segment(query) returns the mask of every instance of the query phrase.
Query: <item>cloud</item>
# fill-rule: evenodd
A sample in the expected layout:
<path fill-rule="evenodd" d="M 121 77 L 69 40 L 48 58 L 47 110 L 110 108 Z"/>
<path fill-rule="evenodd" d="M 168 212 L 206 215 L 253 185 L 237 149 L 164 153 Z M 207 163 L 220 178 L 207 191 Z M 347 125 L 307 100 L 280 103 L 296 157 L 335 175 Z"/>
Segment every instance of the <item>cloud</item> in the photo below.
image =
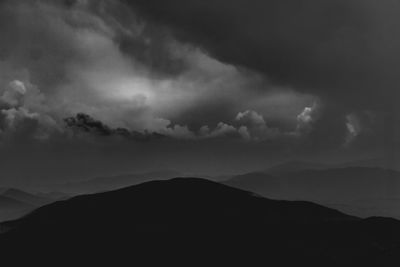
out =
<path fill-rule="evenodd" d="M 25 138 L 31 139 L 44 140 L 48 138 L 52 133 L 61 131 L 60 127 L 57 125 L 56 120 L 46 113 L 46 105 L 43 96 L 37 88 L 28 82 L 25 83 L 19 80 L 14 80 L 7 85 L 3 90 L 0 90 L 0 140 L 8 139 L 6 140 Z"/>
<path fill-rule="evenodd" d="M 264 119 L 264 117 L 255 111 L 251 110 L 246 111 L 238 113 L 235 119 L 241 125 L 238 130 L 244 139 L 249 140 L 254 140 L 258 141 L 259 140 L 272 139 L 280 135 L 280 131 L 276 128 L 272 128 L 268 127 Z"/>
<path fill-rule="evenodd" d="M 259 127 L 266 127 L 266 124 L 264 120 L 263 116 L 254 111 L 249 110 L 242 112 L 240 112 L 238 113 L 235 120 L 244 122 L 246 121 L 250 123 Z"/>
<path fill-rule="evenodd" d="M 357 149 L 366 149 L 360 155 L 364 155 L 373 139 L 373 150 L 387 146 L 382 140 L 394 139 L 386 131 L 392 107 L 389 102 L 396 99 L 393 88 L 397 88 L 397 66 L 398 62 L 396 20 L 392 24 L 393 33 L 388 35 L 388 28 L 382 27 L 391 16 L 381 16 L 387 11 L 388 1 L 375 10 L 371 1 L 325 1 L 307 0 L 301 5 L 294 1 L 234 1 L 220 0 L 204 3 L 190 0 L 152 1 L 110 1 L 21 0 L 0 2 L 0 135 L 3 160 L 25 158 L 24 163 L 36 171 L 41 162 L 30 160 L 35 154 L 61 168 L 66 175 L 73 169 L 66 166 L 74 161 L 76 172 L 90 172 L 85 164 L 86 160 L 101 173 L 110 165 L 116 171 L 129 170 L 135 163 L 137 168 L 169 161 L 189 169 L 200 163 L 204 169 L 242 169 L 239 165 L 258 167 L 279 157 L 323 153 L 344 149 L 346 156 Z M 357 131 L 356 123 L 359 127 L 357 136 L 344 148 L 351 126 Z M 388 41 L 389 35 L 395 39 L 393 43 Z M 349 113 L 356 119 L 348 120 Z"/>
<path fill-rule="evenodd" d="M 400 64 L 400 54 L 397 48 L 400 41 L 400 21 L 398 17 L 400 6 L 397 2 L 388 0 L 380 1 L 341 0 L 337 1 L 322 0 L 308 0 L 304 1 L 280 0 L 267 1 L 221 0 L 205 3 L 194 0 L 174 0 L 161 3 L 154 1 L 135 0 L 130 2 L 135 10 L 139 10 L 143 16 L 164 25 L 167 25 L 179 40 L 200 45 L 214 57 L 224 62 L 256 70 L 264 74 L 277 84 L 288 85 L 299 91 L 315 94 L 326 100 L 335 102 L 351 108 L 376 109 L 390 110 L 395 107 L 399 84 L 397 70 Z"/>
<path fill-rule="evenodd" d="M 394 124 L 400 126 L 399 121 L 391 115 L 398 113 L 397 103 L 399 82 L 397 72 L 400 65 L 400 54 L 397 47 L 400 42 L 400 21 L 397 15 L 400 9 L 399 4 L 389 0 L 381 2 L 352 0 L 329 1 L 307 0 L 301 4 L 291 0 L 279 1 L 234 1 L 220 0 L 204 4 L 197 1 L 174 0 L 165 2 L 135 0 L 129 2 L 138 17 L 154 25 L 159 25 L 171 32 L 178 43 L 198 47 L 210 58 L 241 71 L 245 70 L 251 73 L 256 73 L 264 81 L 255 85 L 254 81 L 242 91 L 232 91 L 232 95 L 241 100 L 232 105 L 232 98 L 224 97 L 224 101 L 215 101 L 212 97 L 205 101 L 197 101 L 188 112 L 182 112 L 178 118 L 192 130 L 206 123 L 196 120 L 209 119 L 209 124 L 216 125 L 219 121 L 229 122 L 232 114 L 245 110 L 256 110 L 263 114 L 270 130 L 275 128 L 280 132 L 299 137 L 312 150 L 329 150 L 343 146 L 348 134 L 346 115 L 368 111 L 378 117 L 385 125 L 373 125 L 369 128 L 376 133 L 363 134 L 362 139 L 372 138 L 369 142 L 375 142 L 373 137 L 382 131 L 391 132 Z M 312 121 L 306 119 L 307 107 L 311 108 L 315 101 L 319 106 Z M 248 138 L 252 131 L 248 125 L 240 131 Z M 269 134 L 259 134 L 260 140 Z M 293 91 L 286 95 L 287 89 Z M 217 119 L 214 114 L 221 114 Z M 296 117 L 304 111 L 301 117 Z"/>
<path fill-rule="evenodd" d="M 234 137 L 240 137 L 238 130 L 233 126 L 222 122 L 218 123 L 214 129 L 210 130 L 210 127 L 206 125 L 202 126 L 198 131 L 190 131 L 187 126 L 173 125 L 167 121 L 163 128 L 159 128 L 157 131 L 151 132 L 147 131 L 141 132 L 134 131 L 126 128 L 113 128 L 100 121 L 93 118 L 90 115 L 82 113 L 78 113 L 73 117 L 68 117 L 64 119 L 65 124 L 67 129 L 71 129 L 76 138 L 82 137 L 82 135 L 86 135 L 104 137 L 120 137 L 133 140 L 146 141 L 161 138 L 168 138 L 188 140 L 202 140 L 206 139 L 231 136 Z"/>
<path fill-rule="evenodd" d="M 239 137 L 237 129 L 233 126 L 223 122 L 219 122 L 216 127 L 212 130 L 210 130 L 209 126 L 206 125 L 201 127 L 199 130 L 199 138 L 206 139 L 210 138 L 225 137 Z"/>
<path fill-rule="evenodd" d="M 12 107 L 18 106 L 22 104 L 21 101 L 26 93 L 27 91 L 23 82 L 17 80 L 13 80 L 15 81 L 10 82 L 9 86 L 5 89 L 3 93 L 0 97 L 0 99 L 3 103 Z"/>
<path fill-rule="evenodd" d="M 296 134 L 301 134 L 308 133 L 312 131 L 314 122 L 319 119 L 318 116 L 318 107 L 316 103 L 314 103 L 314 105 L 309 107 L 305 107 L 303 111 L 297 116 L 297 121 Z"/>
<path fill-rule="evenodd" d="M 352 114 L 350 114 L 346 116 L 346 117 L 347 120 L 346 125 L 348 132 L 346 139 L 345 145 L 347 145 L 351 144 L 354 140 L 359 135 L 362 130 L 362 126 L 361 126 L 359 121 L 356 115 Z"/>
<path fill-rule="evenodd" d="M 187 126 L 189 131 L 194 131 L 204 125 L 216 125 L 220 122 L 228 122 L 237 111 L 249 109 L 277 110 L 272 116 L 291 120 L 294 111 L 293 106 L 297 109 L 309 100 L 310 96 L 305 96 L 272 86 L 262 75 L 223 62 L 215 58 L 196 44 L 191 44 L 178 40 L 171 32 L 169 28 L 141 17 L 136 10 L 132 10 L 122 1 L 49 1 L 45 0 L 35 1 L 22 0 L 17 2 L 7 1 L 0 6 L 1 20 L 0 27 L 3 34 L 0 38 L 0 51 L 4 52 L 1 57 L 0 66 L 0 86 L 5 86 L 13 80 L 29 80 L 38 88 L 46 99 L 51 116 L 60 120 L 65 117 L 72 116 L 80 112 L 92 115 L 112 127 L 123 127 L 139 131 L 158 131 L 170 124 Z M 10 96 L 15 102 L 17 96 Z M 266 89 L 262 94 L 260 88 Z"/>
<path fill-rule="evenodd" d="M 75 135 L 80 135 L 81 133 L 88 134 L 97 136 L 120 137 L 140 141 L 147 141 L 153 139 L 166 137 L 161 134 L 157 133 L 150 133 L 146 132 L 142 133 L 124 128 L 112 128 L 98 120 L 96 120 L 90 116 L 82 113 L 78 113 L 75 117 L 69 117 L 64 119 L 67 128 L 71 129 Z"/>
<path fill-rule="evenodd" d="M 232 116 L 242 110 L 259 110 L 268 115 L 268 120 L 277 127 L 289 128 L 296 123 L 293 116 L 306 104 L 310 102 L 313 96 L 296 93 L 291 89 L 272 86 L 266 78 L 259 74 L 218 60 L 198 45 L 180 41 L 174 36 L 169 28 L 138 16 L 139 11 L 130 9 L 125 2 L 104 0 L 98 1 L 25 1 L 17 2 L 8 1 L 0 6 L 4 21 L 0 27 L 4 34 L 0 38 L 0 51 L 6 51 L 0 64 L 0 85 L 8 86 L 12 80 L 31 81 L 40 92 L 31 96 L 32 88 L 24 97 L 24 102 L 28 101 L 34 110 L 45 108 L 41 113 L 45 113 L 59 122 L 78 113 L 88 114 L 113 128 L 124 128 L 137 132 L 149 131 L 184 138 L 197 138 L 198 130 L 205 124 L 217 131 L 211 135 L 230 136 L 221 134 L 219 123 L 232 124 Z M 4 101 L 17 103 L 21 94 L 14 90 L 4 94 Z M 46 98 L 46 105 L 41 104 Z"/>
<path fill-rule="evenodd" d="M 347 130 L 346 141 L 344 146 L 350 149 L 359 149 L 364 151 L 368 149 L 384 149 L 388 154 L 393 149 L 397 150 L 400 138 L 397 128 L 400 123 L 387 115 L 383 114 L 378 114 L 365 110 L 363 111 L 353 112 L 346 115 L 346 124 Z M 394 121 L 389 131 L 387 127 L 388 121 L 392 123 Z"/>

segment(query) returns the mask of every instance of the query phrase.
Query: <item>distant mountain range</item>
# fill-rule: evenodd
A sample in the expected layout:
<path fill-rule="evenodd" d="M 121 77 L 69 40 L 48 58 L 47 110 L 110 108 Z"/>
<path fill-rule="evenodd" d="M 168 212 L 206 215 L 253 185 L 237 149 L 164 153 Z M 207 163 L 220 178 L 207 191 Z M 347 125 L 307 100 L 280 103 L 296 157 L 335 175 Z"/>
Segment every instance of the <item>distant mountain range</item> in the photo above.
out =
<path fill-rule="evenodd" d="M 296 172 L 304 170 L 319 170 L 331 168 L 331 165 L 322 163 L 318 163 L 303 161 L 289 161 L 274 165 L 265 170 L 260 172 L 272 174 L 280 174 L 287 173 Z"/>
<path fill-rule="evenodd" d="M 55 199 L 47 198 L 29 193 L 18 189 L 12 188 L 3 188 L 0 191 L 0 222 L 3 221 L 15 219 L 27 214 L 37 208 L 55 201 Z"/>
<path fill-rule="evenodd" d="M 75 264 L 91 266 L 105 265 L 110 266 L 162 266 L 166 265 L 181 266 L 315 266 L 333 267 L 344 266 L 400 266 L 400 222 L 393 219 L 378 218 L 360 219 L 313 203 L 300 201 L 280 201 L 263 198 L 248 192 L 206 180 L 194 178 L 180 178 L 163 181 L 154 181 L 110 192 L 80 196 L 64 201 L 60 201 L 40 208 L 21 219 L 1 224 L 0 247 L 3 261 L 11 260 L 17 266 L 33 265 L 48 266 L 70 266 Z"/>
<path fill-rule="evenodd" d="M 17 189 L 13 188 L 9 188 L 0 195 L 17 200 L 21 202 L 36 206 L 41 206 L 47 204 L 53 200 L 51 199 L 36 195 Z"/>
<path fill-rule="evenodd" d="M 365 159 L 361 160 L 338 163 L 325 163 L 308 161 L 296 160 L 286 161 L 272 166 L 264 170 L 258 172 L 273 174 L 277 175 L 280 174 L 295 172 L 306 170 L 315 170 L 338 169 L 356 167 L 375 168 L 379 168 L 386 169 L 387 165 L 386 160 L 379 158 L 373 158 L 369 159 Z"/>
<path fill-rule="evenodd" d="M 34 207 L 30 205 L 8 197 L 0 195 L 0 211 L 8 210 L 11 209 L 20 208 L 24 209 Z"/>
<path fill-rule="evenodd" d="M 359 167 L 330 168 L 326 169 L 321 165 L 317 165 L 296 163 L 278 166 L 264 172 L 250 173 L 236 176 L 224 182 L 225 184 L 254 192 L 263 196 L 279 199 L 296 200 L 304 200 L 311 201 L 339 209 L 348 213 L 364 217 L 375 215 L 386 216 L 400 218 L 400 177 L 400 173 L 396 171 L 379 168 Z"/>

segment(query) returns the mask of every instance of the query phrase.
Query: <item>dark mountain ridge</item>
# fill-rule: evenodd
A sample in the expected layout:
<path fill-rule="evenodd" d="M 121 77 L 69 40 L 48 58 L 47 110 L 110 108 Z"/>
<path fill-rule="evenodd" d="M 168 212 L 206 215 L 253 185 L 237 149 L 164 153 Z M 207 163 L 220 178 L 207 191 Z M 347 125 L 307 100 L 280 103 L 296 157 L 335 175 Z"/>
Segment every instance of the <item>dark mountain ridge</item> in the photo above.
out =
<path fill-rule="evenodd" d="M 295 202 L 265 199 L 251 193 L 206 180 L 194 178 L 178 178 L 170 180 L 150 182 L 110 192 L 75 197 L 69 200 L 56 202 L 38 209 L 24 218 L 2 224 L 2 229 L 8 231 L 0 236 L 0 248 L 7 259 L 11 258 L 18 263 L 39 263 L 43 266 L 65 265 L 78 263 L 91 265 L 106 264 L 117 266 L 125 266 L 129 264 L 157 266 L 168 264 L 191 266 L 238 266 L 251 266 L 257 264 L 276 266 L 392 266 L 399 262 L 400 223 L 396 220 L 381 218 L 360 219 L 313 203 L 299 201 Z M 12 257 L 16 255 L 24 255 L 24 257 Z"/>

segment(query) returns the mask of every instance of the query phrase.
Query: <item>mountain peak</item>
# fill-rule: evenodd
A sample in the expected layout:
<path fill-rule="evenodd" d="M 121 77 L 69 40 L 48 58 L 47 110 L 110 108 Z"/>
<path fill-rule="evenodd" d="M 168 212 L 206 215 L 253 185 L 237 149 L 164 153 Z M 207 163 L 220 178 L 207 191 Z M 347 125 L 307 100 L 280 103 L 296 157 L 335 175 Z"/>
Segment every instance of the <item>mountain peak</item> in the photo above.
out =
<path fill-rule="evenodd" d="M 242 265 L 259 263 L 267 260 L 272 266 L 290 266 L 296 264 L 312 266 L 344 266 L 345 263 L 363 263 L 368 264 L 371 259 L 388 260 L 388 256 L 375 247 L 375 243 L 395 256 L 397 251 L 391 240 L 395 237 L 400 237 L 400 222 L 392 221 L 387 223 L 385 219 L 365 221 L 313 203 L 300 201 L 278 201 L 255 196 L 249 192 L 237 189 L 204 179 L 183 177 L 169 180 L 147 182 L 139 185 L 108 192 L 79 196 L 42 207 L 22 219 L 4 224 L 3 229 L 12 229 L 0 236 L 0 249 L 7 255 L 14 251 L 33 257 L 17 257 L 12 259 L 32 261 L 36 256 L 46 253 L 45 260 L 50 260 L 49 264 L 58 259 L 84 259 L 92 264 L 99 264 L 107 260 L 115 261 L 124 259 L 124 263 L 137 264 L 143 259 L 147 265 L 159 265 L 179 260 L 189 263 L 194 260 L 201 261 L 201 267 L 213 263 L 233 265 L 238 263 Z M 390 224 L 391 236 L 387 238 L 387 231 L 379 232 Z M 360 236 L 367 240 L 361 244 L 359 240 Z M 39 239 L 41 246 L 37 245 Z"/>

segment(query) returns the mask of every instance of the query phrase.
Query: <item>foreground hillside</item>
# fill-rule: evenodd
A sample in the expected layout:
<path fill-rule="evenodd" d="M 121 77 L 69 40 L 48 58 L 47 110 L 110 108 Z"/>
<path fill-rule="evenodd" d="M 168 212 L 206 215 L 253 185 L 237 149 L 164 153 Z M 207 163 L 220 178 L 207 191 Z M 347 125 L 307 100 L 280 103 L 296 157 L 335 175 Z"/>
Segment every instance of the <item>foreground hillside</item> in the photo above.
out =
<path fill-rule="evenodd" d="M 228 266 L 232 265 L 251 266 L 258 264 L 269 266 L 396 266 L 400 261 L 400 224 L 397 220 L 379 218 L 361 219 L 343 214 L 335 210 L 307 202 L 296 202 L 269 200 L 241 190 L 206 180 L 193 178 L 178 178 L 172 180 L 150 182 L 115 191 L 77 197 L 45 206 L 22 219 L 2 224 L 2 230 L 7 231 L 0 236 L 0 244 L 3 260 L 11 260 L 17 264 L 37 264 L 48 266 L 74 265 L 85 266 L 96 266 L 102 264 L 113 266 L 161 266 L 169 264 L 191 266 Z"/>

